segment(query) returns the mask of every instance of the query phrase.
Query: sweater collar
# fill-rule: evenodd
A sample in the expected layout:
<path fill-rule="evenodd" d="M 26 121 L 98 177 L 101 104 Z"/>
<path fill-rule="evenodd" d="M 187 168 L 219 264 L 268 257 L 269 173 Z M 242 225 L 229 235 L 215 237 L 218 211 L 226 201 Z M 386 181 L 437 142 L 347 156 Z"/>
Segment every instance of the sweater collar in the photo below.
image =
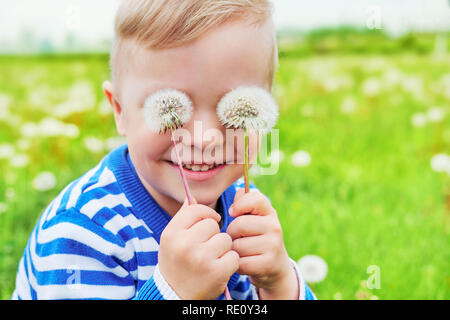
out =
<path fill-rule="evenodd" d="M 111 169 L 116 177 L 118 183 L 125 195 L 132 205 L 133 213 L 139 218 L 141 218 L 154 234 L 155 238 L 159 243 L 162 232 L 171 219 L 171 216 L 159 205 L 145 188 L 136 172 L 134 165 L 131 160 L 128 150 L 128 145 L 126 144 L 112 151 L 110 155 Z M 218 206 L 219 213 L 222 217 L 223 221 L 221 232 L 225 232 L 228 226 L 233 219 L 228 213 L 229 208 L 233 202 L 236 190 L 233 184 L 220 195 Z"/>

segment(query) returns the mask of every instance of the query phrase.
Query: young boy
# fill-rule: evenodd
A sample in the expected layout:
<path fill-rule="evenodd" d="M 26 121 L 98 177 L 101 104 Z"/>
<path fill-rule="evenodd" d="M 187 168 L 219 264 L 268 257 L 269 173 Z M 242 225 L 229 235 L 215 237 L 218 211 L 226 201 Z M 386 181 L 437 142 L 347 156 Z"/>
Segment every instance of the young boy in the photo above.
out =
<path fill-rule="evenodd" d="M 228 158 L 215 158 L 199 167 L 182 158 L 185 172 L 191 192 L 197 203 L 188 205 L 177 168 L 172 162 L 173 147 L 169 133 L 157 134 L 148 129 L 142 114 L 142 106 L 147 97 L 158 90 L 168 88 L 176 89 L 188 95 L 194 107 L 192 119 L 182 127 L 194 135 L 193 141 L 179 143 L 177 147 L 188 153 L 202 155 L 207 148 L 223 147 L 221 139 L 204 141 L 194 134 L 194 122 L 201 123 L 203 130 L 214 129 L 225 132 L 216 115 L 216 106 L 221 97 L 234 88 L 246 85 L 260 86 L 270 92 L 277 63 L 277 49 L 270 4 L 264 0 L 201 0 L 195 1 L 163 0 L 125 0 L 119 8 L 115 24 L 116 39 L 111 56 L 112 82 L 103 83 L 103 90 L 113 109 L 118 133 L 126 137 L 128 143 L 105 156 L 98 165 L 67 186 L 47 207 L 32 233 L 19 264 L 14 299 L 223 299 L 226 286 L 234 299 L 315 299 L 314 295 L 303 280 L 293 260 L 289 258 L 283 243 L 282 232 L 276 211 L 268 199 L 253 186 L 249 193 L 244 193 L 242 187 L 243 166 Z M 251 151 L 250 159 L 256 159 L 256 152 Z M 236 147 L 237 158 L 242 148 Z"/>

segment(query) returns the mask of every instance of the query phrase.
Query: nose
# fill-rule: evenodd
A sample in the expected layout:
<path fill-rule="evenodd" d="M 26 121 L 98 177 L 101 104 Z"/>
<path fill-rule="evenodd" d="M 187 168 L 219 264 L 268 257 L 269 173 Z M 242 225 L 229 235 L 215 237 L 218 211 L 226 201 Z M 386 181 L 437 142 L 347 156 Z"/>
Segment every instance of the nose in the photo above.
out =
<path fill-rule="evenodd" d="M 190 142 L 191 145 L 186 147 L 193 147 L 194 159 L 199 159 L 199 155 L 202 155 L 218 147 L 222 147 L 224 139 L 223 128 L 216 113 L 209 110 L 199 110 L 195 111 L 190 121 L 183 126 L 189 133 L 191 137 Z M 206 160 L 201 162 L 207 162 Z"/>

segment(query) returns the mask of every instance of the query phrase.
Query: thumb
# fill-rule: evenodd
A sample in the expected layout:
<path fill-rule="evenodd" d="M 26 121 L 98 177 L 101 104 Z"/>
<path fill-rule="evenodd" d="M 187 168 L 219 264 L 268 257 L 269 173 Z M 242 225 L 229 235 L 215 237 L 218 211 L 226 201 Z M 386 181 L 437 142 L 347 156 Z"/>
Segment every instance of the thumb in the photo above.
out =
<path fill-rule="evenodd" d="M 236 192 L 234 199 L 233 203 L 234 202 L 235 202 L 239 200 L 243 195 L 244 197 L 245 192 L 245 188 L 239 188 Z"/>
<path fill-rule="evenodd" d="M 185 196 L 184 201 L 182 207 L 187 206 L 189 206 L 190 205 L 188 200 L 187 196 Z M 195 198 L 192 198 L 192 203 L 190 204 L 197 204 L 197 200 L 196 202 Z"/>
<path fill-rule="evenodd" d="M 187 196 L 186 198 L 185 196 L 184 201 L 182 205 L 182 207 L 188 206 L 189 204 Z"/>

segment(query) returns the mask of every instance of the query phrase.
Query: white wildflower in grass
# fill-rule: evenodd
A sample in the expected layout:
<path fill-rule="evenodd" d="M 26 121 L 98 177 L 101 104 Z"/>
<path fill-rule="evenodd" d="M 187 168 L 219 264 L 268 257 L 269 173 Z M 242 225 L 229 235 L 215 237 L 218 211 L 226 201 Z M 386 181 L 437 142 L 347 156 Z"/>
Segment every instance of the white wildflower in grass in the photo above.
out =
<path fill-rule="evenodd" d="M 77 138 L 79 135 L 79 128 L 74 124 L 64 124 L 61 128 L 60 136 L 65 136 L 69 138 Z"/>
<path fill-rule="evenodd" d="M 6 189 L 5 195 L 8 200 L 11 200 L 15 198 L 16 197 L 16 193 L 14 189 L 13 188 L 10 188 Z"/>
<path fill-rule="evenodd" d="M 403 90 L 410 93 L 415 94 L 421 93 L 423 90 L 423 81 L 420 77 L 416 76 L 410 76 L 412 75 L 408 76 L 405 76 L 403 80 L 402 85 Z"/>
<path fill-rule="evenodd" d="M 322 86 L 325 90 L 327 92 L 331 93 L 337 91 L 340 87 L 341 84 L 340 83 L 339 78 L 335 77 L 326 77 L 322 82 Z"/>
<path fill-rule="evenodd" d="M 301 114 L 305 117 L 311 117 L 314 113 L 314 109 L 312 105 L 311 104 L 307 104 L 303 106 L 301 110 Z"/>
<path fill-rule="evenodd" d="M 145 101 L 143 110 L 145 119 L 147 124 L 152 131 L 160 133 L 164 133 L 168 130 L 174 130 L 181 127 L 190 120 L 193 110 L 192 104 L 188 96 L 182 92 L 174 89 L 163 89 L 152 94 Z"/>
<path fill-rule="evenodd" d="M 103 99 L 98 106 L 98 110 L 100 114 L 100 115 L 105 116 L 112 114 L 113 112 L 112 108 L 107 99 Z"/>
<path fill-rule="evenodd" d="M 370 73 L 377 72 L 382 70 L 386 68 L 387 64 L 386 60 L 380 57 L 374 57 L 376 58 L 371 58 L 368 60 L 366 62 L 363 66 L 364 70 Z"/>
<path fill-rule="evenodd" d="M 6 94 L 0 92 L 0 121 L 5 122 L 11 125 L 12 126 L 17 126 L 20 122 L 20 118 L 12 113 L 11 112 L 11 108 L 10 108 L 13 101 L 13 97 Z"/>
<path fill-rule="evenodd" d="M 430 164 L 432 169 L 436 172 L 448 172 L 446 173 L 450 175 L 450 156 L 446 154 L 437 154 L 432 157 Z"/>
<path fill-rule="evenodd" d="M 0 214 L 1 214 L 7 211 L 8 207 L 8 205 L 6 203 L 0 202 Z"/>
<path fill-rule="evenodd" d="M 411 118 L 411 124 L 415 127 L 422 127 L 426 125 L 428 121 L 428 119 L 427 114 L 418 112 L 419 113 L 414 113 Z"/>
<path fill-rule="evenodd" d="M 102 153 L 104 150 L 104 145 L 103 141 L 95 137 L 92 136 L 88 136 L 83 139 L 83 143 L 86 149 L 93 153 L 97 153 L 95 154 Z"/>
<path fill-rule="evenodd" d="M 41 85 L 29 91 L 28 98 L 28 105 L 33 108 L 41 107 L 46 108 L 48 104 L 52 99 L 52 92 L 54 92 L 51 87 L 47 84 L 41 84 Z"/>
<path fill-rule="evenodd" d="M 0 159 L 9 159 L 15 155 L 15 150 L 13 146 L 9 144 L 0 144 Z"/>
<path fill-rule="evenodd" d="M 337 292 L 333 295 L 333 299 L 336 300 L 342 300 L 343 297 L 341 292 Z"/>
<path fill-rule="evenodd" d="M 13 167 L 18 168 L 22 168 L 29 164 L 29 157 L 25 154 L 15 154 L 14 156 L 10 158 L 10 165 Z"/>
<path fill-rule="evenodd" d="M 298 260 L 297 264 L 301 274 L 306 282 L 311 283 L 316 283 L 324 280 L 327 274 L 328 268 L 326 263 L 321 257 L 314 255 L 307 255 Z"/>
<path fill-rule="evenodd" d="M 245 191 L 247 194 L 249 191 L 249 174 L 248 161 L 249 156 L 248 145 L 248 131 L 255 131 L 263 134 L 270 132 L 277 121 L 279 115 L 278 106 L 271 94 L 266 90 L 260 87 L 254 86 L 243 86 L 234 89 L 225 95 L 219 102 L 217 109 L 217 114 L 222 125 L 230 129 L 244 129 L 244 169 Z"/>
<path fill-rule="evenodd" d="M 352 88 L 354 85 L 354 81 L 351 76 L 345 75 L 337 75 L 331 76 L 327 75 L 322 78 L 318 79 L 322 88 L 327 92 L 333 93 L 339 90 Z"/>
<path fill-rule="evenodd" d="M 445 111 L 443 108 L 437 107 L 433 107 L 428 110 L 427 115 L 429 121 L 432 122 L 436 123 L 442 121 L 442 120 L 445 116 Z"/>
<path fill-rule="evenodd" d="M 32 181 L 32 186 L 35 190 L 40 191 L 47 191 L 53 189 L 56 185 L 56 178 L 53 173 L 47 171 L 39 173 Z"/>
<path fill-rule="evenodd" d="M 404 77 L 403 73 L 399 69 L 392 67 L 390 67 L 384 72 L 381 79 L 383 87 L 387 89 L 392 90 L 396 88 L 394 87 L 401 83 L 402 78 Z"/>
<path fill-rule="evenodd" d="M 249 175 L 253 176 L 257 176 L 261 174 L 260 173 L 261 170 L 259 165 L 255 163 L 256 164 L 253 164 L 251 168 L 249 170 Z"/>
<path fill-rule="evenodd" d="M 368 97 L 372 97 L 377 96 L 380 92 L 381 84 L 378 78 L 369 78 L 365 80 L 363 84 L 363 93 Z"/>
<path fill-rule="evenodd" d="M 67 100 L 60 104 L 53 107 L 52 114 L 57 117 L 64 118 L 76 113 L 86 112 L 94 108 L 96 101 L 96 97 L 95 92 L 92 86 L 89 82 L 85 81 L 80 82 L 76 83 L 69 89 Z"/>
<path fill-rule="evenodd" d="M 308 152 L 303 150 L 299 150 L 292 155 L 291 159 L 291 163 L 295 166 L 300 167 L 304 167 L 309 165 L 311 161 L 311 157 L 309 153 Z"/>
<path fill-rule="evenodd" d="M 340 108 L 341 112 L 345 114 L 351 114 L 355 112 L 356 108 L 356 103 L 355 99 L 349 96 L 350 97 L 346 97 L 343 101 Z"/>
<path fill-rule="evenodd" d="M 31 146 L 31 144 L 29 140 L 25 139 L 19 139 L 16 144 L 19 150 L 23 150 L 21 151 L 28 150 Z"/>
<path fill-rule="evenodd" d="M 192 196 L 187 182 L 179 156 L 173 132 L 189 121 L 192 116 L 193 112 L 192 102 L 186 94 L 175 89 L 164 89 L 151 94 L 145 101 L 143 109 L 144 118 L 148 126 L 153 132 L 160 133 L 165 133 L 169 130 L 171 133 L 171 138 L 177 159 L 178 168 L 189 204 L 193 204 L 195 200 Z"/>
<path fill-rule="evenodd" d="M 37 136 L 39 131 L 39 127 L 37 123 L 31 122 L 27 122 L 22 125 L 20 129 L 22 136 L 31 138 Z"/>
<path fill-rule="evenodd" d="M 85 109 L 90 109 L 94 107 L 96 100 L 95 90 L 90 82 L 86 81 L 81 81 L 76 83 L 70 88 L 69 93 L 69 99 L 78 101 L 78 104 Z"/>
<path fill-rule="evenodd" d="M 284 152 L 280 150 L 272 150 L 268 158 L 269 162 L 274 164 L 278 164 L 282 162 L 284 159 Z"/>
<path fill-rule="evenodd" d="M 39 134 L 40 136 L 49 137 L 62 136 L 66 136 L 70 138 L 76 138 L 79 134 L 79 130 L 77 126 L 73 124 L 67 124 L 55 118 L 47 117 L 42 120 L 39 124 L 39 130 L 40 128 Z"/>
<path fill-rule="evenodd" d="M 38 123 L 29 122 L 22 125 L 21 130 L 21 134 L 26 137 L 50 137 L 65 136 L 70 138 L 74 138 L 78 137 L 79 133 L 79 129 L 75 124 L 65 123 L 55 118 L 47 117 L 42 120 Z"/>
<path fill-rule="evenodd" d="M 127 142 L 126 138 L 121 136 L 116 136 L 118 137 L 111 137 L 105 140 L 105 146 L 108 151 L 111 151 L 121 146 Z"/>

